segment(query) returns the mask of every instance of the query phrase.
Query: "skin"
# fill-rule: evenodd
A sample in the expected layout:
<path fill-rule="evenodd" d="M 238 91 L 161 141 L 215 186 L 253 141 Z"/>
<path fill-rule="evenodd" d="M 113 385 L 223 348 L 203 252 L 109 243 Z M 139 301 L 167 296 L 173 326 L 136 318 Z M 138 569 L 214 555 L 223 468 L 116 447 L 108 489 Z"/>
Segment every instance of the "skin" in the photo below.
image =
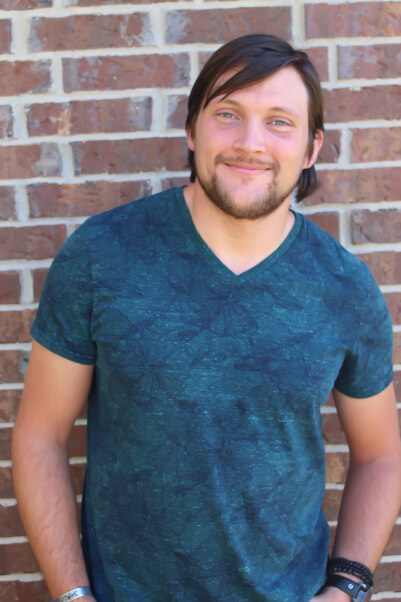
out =
<path fill-rule="evenodd" d="M 200 112 L 195 125 L 195 131 L 187 131 L 188 147 L 194 151 L 197 174 L 195 182 L 184 189 L 184 195 L 195 225 L 204 240 L 224 264 L 237 274 L 254 266 L 274 251 L 287 236 L 294 223 L 294 216 L 289 210 L 291 194 L 303 169 L 314 164 L 323 141 L 323 134 L 319 129 L 316 133 L 312 154 L 308 155 L 308 94 L 302 80 L 294 68 L 287 67 L 256 84 L 236 91 L 226 98 L 216 97 Z M 228 78 L 233 72 L 229 72 L 223 77 Z"/>
<path fill-rule="evenodd" d="M 199 178 L 184 190 L 185 199 L 198 232 L 220 260 L 237 275 L 248 270 L 273 252 L 287 236 L 294 224 L 294 216 L 289 210 L 291 191 L 304 167 L 309 167 L 315 161 L 323 139 L 322 133 L 317 131 L 311 156 L 307 152 L 308 128 L 308 97 L 302 81 L 292 68 L 285 68 L 262 82 L 236 92 L 226 99 L 217 98 L 201 111 L 193 132 L 187 132 L 189 147 L 194 151 Z M 56 355 L 34 341 L 23 395 L 13 435 L 12 450 L 15 489 L 21 516 L 28 536 L 53 598 L 75 587 L 88 585 L 79 537 L 75 497 L 69 470 L 66 447 L 71 430 L 86 401 L 94 368 L 75 363 Z M 335 391 L 337 408 L 350 448 L 350 464 L 335 542 L 335 553 L 364 563 L 374 570 L 384 549 L 401 503 L 401 452 L 394 389 L 390 385 L 384 392 L 367 399 L 351 399 Z M 327 588 L 312 600 L 318 602 L 349 602 L 350 597 L 336 588 Z M 93 597 L 83 597 L 82 602 L 93 602 Z"/>

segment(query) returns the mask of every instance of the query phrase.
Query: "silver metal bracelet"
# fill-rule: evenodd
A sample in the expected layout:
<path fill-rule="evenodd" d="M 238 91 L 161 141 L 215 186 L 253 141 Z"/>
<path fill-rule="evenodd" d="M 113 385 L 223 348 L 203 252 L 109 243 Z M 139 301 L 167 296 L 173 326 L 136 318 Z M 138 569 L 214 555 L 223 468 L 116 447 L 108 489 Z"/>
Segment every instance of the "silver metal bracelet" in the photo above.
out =
<path fill-rule="evenodd" d="M 71 590 L 60 596 L 52 602 L 70 602 L 81 597 L 86 596 L 93 596 L 90 587 L 78 587 Z"/>

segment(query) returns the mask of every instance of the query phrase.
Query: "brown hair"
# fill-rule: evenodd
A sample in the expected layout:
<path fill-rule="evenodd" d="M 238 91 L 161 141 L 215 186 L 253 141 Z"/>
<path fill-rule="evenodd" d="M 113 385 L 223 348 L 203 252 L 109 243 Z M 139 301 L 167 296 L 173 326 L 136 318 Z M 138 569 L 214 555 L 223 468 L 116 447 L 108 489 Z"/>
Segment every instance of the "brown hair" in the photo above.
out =
<path fill-rule="evenodd" d="M 303 80 L 309 96 L 308 118 L 309 132 L 309 154 L 312 154 L 314 140 L 317 130 L 324 130 L 323 119 L 323 104 L 319 77 L 315 68 L 306 53 L 298 50 L 294 50 L 290 44 L 276 36 L 264 34 L 251 34 L 240 37 L 229 42 L 217 50 L 207 61 L 194 84 L 188 100 L 188 112 L 185 126 L 187 130 L 194 134 L 196 121 L 200 110 L 208 105 L 212 99 L 223 94 L 227 96 L 237 90 L 253 84 L 263 79 L 281 69 L 288 66 L 295 68 Z M 312 166 L 303 170 L 298 181 L 296 198 L 298 202 L 313 192 L 317 186 L 316 169 Z M 191 172 L 191 183 L 196 179 L 196 171 L 194 153 L 190 150 L 188 155 Z M 236 73 L 215 89 L 216 83 L 221 76 L 231 69 L 237 69 Z"/>

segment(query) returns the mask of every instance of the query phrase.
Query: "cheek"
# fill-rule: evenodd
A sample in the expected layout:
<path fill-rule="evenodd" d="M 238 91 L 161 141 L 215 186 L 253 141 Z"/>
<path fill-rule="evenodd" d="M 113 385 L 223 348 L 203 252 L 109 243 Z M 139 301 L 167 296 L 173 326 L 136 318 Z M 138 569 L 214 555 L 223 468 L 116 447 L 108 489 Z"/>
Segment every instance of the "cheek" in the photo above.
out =
<path fill-rule="evenodd" d="M 303 137 L 293 136 L 289 136 L 276 141 L 274 148 L 274 154 L 280 162 L 302 167 L 308 159 L 308 143 Z"/>

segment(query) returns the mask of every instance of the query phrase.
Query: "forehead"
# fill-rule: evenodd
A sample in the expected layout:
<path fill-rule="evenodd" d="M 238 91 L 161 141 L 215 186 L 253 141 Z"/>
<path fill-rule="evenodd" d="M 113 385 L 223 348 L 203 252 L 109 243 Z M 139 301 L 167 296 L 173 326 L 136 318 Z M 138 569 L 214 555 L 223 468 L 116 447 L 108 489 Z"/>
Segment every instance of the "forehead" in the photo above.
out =
<path fill-rule="evenodd" d="M 307 112 L 309 99 L 307 89 L 301 77 L 296 69 L 290 66 L 285 67 L 262 79 L 245 87 L 236 89 L 231 92 L 229 89 L 222 94 L 213 98 L 209 104 L 216 104 L 227 101 L 247 105 L 251 103 L 260 103 L 266 108 L 284 106 L 291 108 L 294 112 L 301 113 Z M 231 78 L 239 70 L 232 70 L 223 74 L 217 81 L 212 91 L 216 90 Z"/>

